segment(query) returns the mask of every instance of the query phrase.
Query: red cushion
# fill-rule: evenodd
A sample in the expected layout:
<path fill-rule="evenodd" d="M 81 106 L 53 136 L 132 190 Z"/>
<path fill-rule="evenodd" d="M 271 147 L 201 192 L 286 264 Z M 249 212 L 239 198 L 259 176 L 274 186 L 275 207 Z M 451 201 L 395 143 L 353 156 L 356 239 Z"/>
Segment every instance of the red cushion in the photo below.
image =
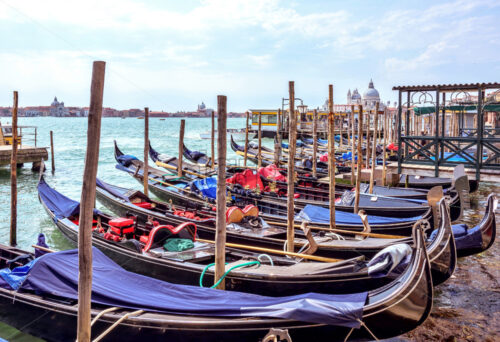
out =
<path fill-rule="evenodd" d="M 116 218 L 112 219 L 108 222 L 110 226 L 119 227 L 126 227 L 134 225 L 134 223 L 133 219 L 127 218 Z"/>
<path fill-rule="evenodd" d="M 147 202 L 141 202 L 139 203 L 132 203 L 135 205 L 141 208 L 148 209 L 152 209 L 153 207 L 151 203 Z"/>

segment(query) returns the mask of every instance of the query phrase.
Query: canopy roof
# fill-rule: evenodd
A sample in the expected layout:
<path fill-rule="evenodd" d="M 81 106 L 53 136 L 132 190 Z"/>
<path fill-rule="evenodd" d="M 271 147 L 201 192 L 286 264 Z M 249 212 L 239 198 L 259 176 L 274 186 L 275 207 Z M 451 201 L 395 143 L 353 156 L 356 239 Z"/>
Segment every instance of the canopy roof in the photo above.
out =
<path fill-rule="evenodd" d="M 452 105 L 443 107 L 445 110 L 454 111 L 470 111 L 477 110 L 477 105 Z M 429 106 L 425 107 L 412 107 L 416 115 L 430 114 L 435 112 L 436 106 Z M 488 104 L 483 107 L 484 111 L 500 112 L 500 103 L 498 104 Z M 440 110 L 443 108 L 441 106 Z"/>

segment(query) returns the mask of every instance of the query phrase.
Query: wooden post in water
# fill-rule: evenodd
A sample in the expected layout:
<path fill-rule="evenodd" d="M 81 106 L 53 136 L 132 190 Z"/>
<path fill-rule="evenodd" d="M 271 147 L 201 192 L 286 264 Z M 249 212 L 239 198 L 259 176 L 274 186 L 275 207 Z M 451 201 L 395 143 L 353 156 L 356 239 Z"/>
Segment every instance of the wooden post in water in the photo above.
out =
<path fill-rule="evenodd" d="M 359 105 L 358 126 L 358 137 L 357 156 L 358 154 L 357 172 L 356 181 L 355 194 L 354 213 L 358 214 L 359 208 L 360 186 L 361 180 L 362 158 L 362 150 L 361 145 L 363 133 L 363 110 L 362 105 Z"/>
<path fill-rule="evenodd" d="M 313 158 L 312 156 L 313 162 L 312 169 L 313 177 L 317 178 L 317 111 L 315 108 L 313 111 L 313 130 L 312 134 L 313 138 Z"/>
<path fill-rule="evenodd" d="M 355 110 L 354 105 L 351 105 L 351 123 L 352 127 L 351 148 L 351 184 L 354 185 L 355 183 L 355 158 L 356 154 L 355 145 L 356 140 L 355 135 Z M 358 137 L 358 144 L 360 143 Z"/>
<path fill-rule="evenodd" d="M 247 110 L 246 115 L 246 120 L 245 137 L 244 163 L 244 167 L 248 166 L 247 165 L 247 149 L 249 130 L 249 113 Z"/>
<path fill-rule="evenodd" d="M 294 104 L 295 99 L 294 82 L 290 80 L 289 85 L 289 146 L 288 169 L 287 199 L 287 252 L 294 252 L 294 218 L 295 214 L 294 207 L 294 197 L 295 175 L 295 164 L 296 142 L 296 123 L 297 117 Z"/>
<path fill-rule="evenodd" d="M 330 220 L 330 229 L 336 229 L 335 204 L 335 170 L 336 166 L 335 159 L 335 121 L 333 109 L 333 85 L 329 84 L 329 125 L 328 129 L 329 135 L 328 139 L 329 143 L 328 145 L 329 149 L 328 154 L 328 162 L 329 184 L 329 198 Z M 342 136 L 339 138 L 342 139 Z"/>
<path fill-rule="evenodd" d="M 34 143 L 36 148 L 37 144 L 37 127 L 35 127 L 35 133 L 34 133 L 35 135 L 34 140 L 35 138 Z"/>
<path fill-rule="evenodd" d="M 147 107 L 143 110 L 145 110 L 145 114 L 144 121 L 145 125 L 144 134 L 144 156 L 143 179 L 143 191 L 146 196 L 148 196 L 148 192 L 149 170 L 148 166 L 149 156 L 149 108 Z"/>
<path fill-rule="evenodd" d="M 366 156 L 366 163 L 365 167 L 368 169 L 370 166 L 370 145 L 371 133 L 371 129 L 370 124 L 371 126 L 370 114 L 370 110 L 367 110 L 366 116 L 367 120 L 366 143 L 366 152 L 365 150 Z"/>
<path fill-rule="evenodd" d="M 376 149 L 377 145 L 378 129 L 378 118 L 379 102 L 376 102 L 375 110 L 374 127 L 373 141 L 372 150 L 372 155 L 371 170 L 369 188 L 369 193 L 371 194 L 373 193 L 374 179 L 376 163 Z"/>
<path fill-rule="evenodd" d="M 277 128 L 275 140 L 276 140 L 275 146 L 274 157 L 274 164 L 278 167 L 280 163 L 281 147 L 281 119 L 280 117 L 281 111 L 279 108 L 277 111 Z"/>
<path fill-rule="evenodd" d="M 18 105 L 18 92 L 14 90 L 13 97 L 12 122 L 12 140 L 11 161 L 10 165 L 11 169 L 11 206 L 10 229 L 10 233 L 9 242 L 11 246 L 17 246 L 17 147 L 17 127 Z"/>
<path fill-rule="evenodd" d="M 54 150 L 53 135 L 53 131 L 50 131 L 50 140 L 51 158 L 51 170 L 53 174 L 55 171 L 55 167 Z"/>
<path fill-rule="evenodd" d="M 91 300 L 92 278 L 92 230 L 93 212 L 95 204 L 96 178 L 98 164 L 102 110 L 105 67 L 105 62 L 99 61 L 93 62 L 93 68 L 89 112 L 88 117 L 87 148 L 85 162 L 80 209 L 78 236 L 79 264 L 78 303 L 77 342 L 86 342 L 90 341 L 91 335 Z"/>
<path fill-rule="evenodd" d="M 226 159 L 227 137 L 226 131 L 227 119 L 227 97 L 222 95 L 217 96 L 218 103 L 217 128 L 218 132 L 217 149 L 218 164 L 217 175 L 216 211 L 216 233 L 215 240 L 216 244 L 215 248 L 215 270 L 214 285 L 222 277 L 225 272 L 225 254 L 226 232 Z M 224 280 L 216 287 L 219 289 L 225 289 L 225 282 Z"/>
<path fill-rule="evenodd" d="M 387 107 L 385 107 L 384 110 L 384 116 L 383 129 L 384 133 L 383 142 L 383 158 L 382 179 L 382 185 L 386 187 L 387 180 L 386 182 L 387 174 L 386 164 L 386 160 L 387 134 L 387 125 L 388 127 L 387 120 L 388 122 L 387 113 Z"/>
<path fill-rule="evenodd" d="M 180 126 L 179 141 L 179 147 L 178 166 L 178 177 L 182 177 L 183 173 L 183 145 L 185 126 L 185 119 L 182 119 L 181 122 Z"/>
<path fill-rule="evenodd" d="M 211 116 L 211 163 L 212 168 L 216 167 L 215 166 L 215 154 L 214 156 L 215 144 L 215 122 L 214 124 L 215 118 L 214 119 L 215 113 L 216 112 L 212 111 Z M 246 135 L 248 138 L 248 111 L 247 114 L 247 124 Z M 245 154 L 245 158 L 244 162 L 246 167 L 246 156 Z"/>
<path fill-rule="evenodd" d="M 262 120 L 262 116 L 261 112 L 259 112 L 258 121 L 258 163 L 257 168 L 259 169 L 262 165 L 262 123 L 261 118 Z"/>
<path fill-rule="evenodd" d="M 244 164 L 245 168 L 247 166 L 248 152 L 248 142 L 249 144 L 248 129 L 245 138 L 244 155 Z M 249 115 L 247 111 L 247 128 L 248 126 L 248 115 Z M 252 123 L 253 121 L 253 112 L 252 114 Z"/>

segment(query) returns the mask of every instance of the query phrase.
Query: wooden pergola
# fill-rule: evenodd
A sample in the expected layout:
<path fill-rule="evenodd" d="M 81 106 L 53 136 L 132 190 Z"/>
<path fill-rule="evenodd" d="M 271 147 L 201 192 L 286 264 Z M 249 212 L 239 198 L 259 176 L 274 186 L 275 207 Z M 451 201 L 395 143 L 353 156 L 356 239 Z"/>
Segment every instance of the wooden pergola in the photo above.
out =
<path fill-rule="evenodd" d="M 401 173 L 402 164 L 434 165 L 435 177 L 439 175 L 439 166 L 453 166 L 460 164 L 476 170 L 476 179 L 480 179 L 481 169 L 495 169 L 500 170 L 500 133 L 497 127 L 485 128 L 484 112 L 500 112 L 500 103 L 487 97 L 487 92 L 500 89 L 500 83 L 475 83 L 473 84 L 450 84 L 403 86 L 396 86 L 392 89 L 398 91 L 398 111 L 396 124 L 398 133 L 398 173 Z M 428 135 L 423 135 L 415 130 L 415 118 L 422 114 L 426 114 L 430 119 L 431 130 Z M 446 118 L 447 112 L 457 112 L 459 130 L 446 130 Z M 464 112 L 475 114 L 474 127 L 465 127 Z"/>

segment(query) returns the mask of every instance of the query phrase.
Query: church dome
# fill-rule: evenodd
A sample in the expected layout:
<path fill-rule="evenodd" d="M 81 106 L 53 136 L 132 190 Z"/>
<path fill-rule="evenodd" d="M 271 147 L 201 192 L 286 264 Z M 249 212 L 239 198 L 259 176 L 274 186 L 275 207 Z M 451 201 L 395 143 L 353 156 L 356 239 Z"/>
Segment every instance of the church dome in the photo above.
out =
<path fill-rule="evenodd" d="M 357 89 L 355 89 L 352 94 L 352 95 L 351 99 L 354 100 L 359 100 L 361 99 L 361 95 L 359 93 Z"/>
<path fill-rule="evenodd" d="M 53 102 L 52 102 L 51 106 L 55 106 L 59 105 L 59 103 L 57 99 L 57 97 L 55 97 Z"/>
<path fill-rule="evenodd" d="M 371 79 L 368 88 L 365 92 L 363 96 L 363 99 L 368 100 L 379 100 L 380 98 L 378 90 L 377 91 L 374 87 L 373 81 Z"/>

